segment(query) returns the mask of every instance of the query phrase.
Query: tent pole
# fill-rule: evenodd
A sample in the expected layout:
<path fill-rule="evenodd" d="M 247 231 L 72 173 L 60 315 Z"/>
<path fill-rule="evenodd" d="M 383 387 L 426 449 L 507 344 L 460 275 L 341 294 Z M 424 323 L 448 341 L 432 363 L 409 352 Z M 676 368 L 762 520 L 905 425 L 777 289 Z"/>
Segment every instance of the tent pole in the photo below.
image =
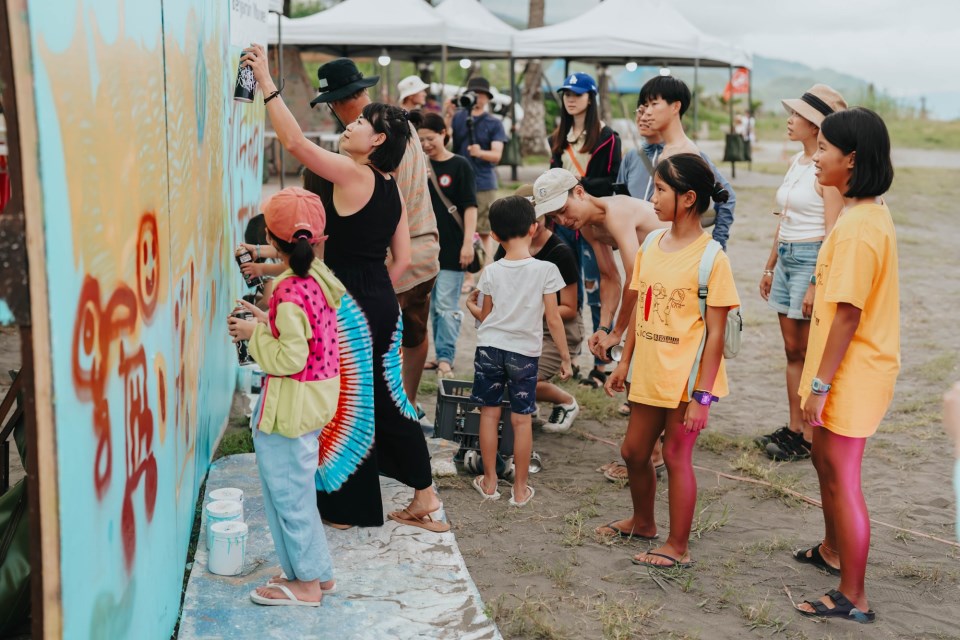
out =
<path fill-rule="evenodd" d="M 510 142 L 507 144 L 512 144 L 515 148 L 519 149 L 519 145 L 516 139 L 518 132 L 518 128 L 516 120 L 516 104 L 517 96 L 516 85 L 515 60 L 511 55 L 508 59 L 509 71 L 510 101 L 511 123 Z M 518 168 L 515 162 L 511 164 L 511 180 L 515 182 L 518 180 Z"/>
<path fill-rule="evenodd" d="M 731 134 L 735 133 L 734 118 L 734 101 L 735 97 L 733 91 L 733 82 L 734 68 L 731 64 L 729 67 L 729 85 L 731 89 L 729 101 L 729 133 Z M 732 178 L 736 179 L 735 166 L 735 161 L 731 160 L 731 170 Z"/>
<path fill-rule="evenodd" d="M 696 58 L 694 68 L 693 108 L 693 139 L 698 141 L 699 135 L 698 105 L 699 99 L 699 94 L 698 83 L 700 62 L 699 58 Z"/>
<path fill-rule="evenodd" d="M 277 49 L 278 53 L 278 62 L 277 66 L 278 72 L 278 86 L 282 86 L 283 82 L 283 50 L 281 22 L 283 15 L 277 12 L 278 21 L 277 30 L 278 45 Z M 279 151 L 277 163 L 279 175 L 279 185 L 282 190 L 284 187 L 284 174 L 285 170 L 284 163 L 284 150 L 282 145 L 276 145 L 272 148 L 279 146 Z"/>
<path fill-rule="evenodd" d="M 444 106 L 446 75 L 448 55 L 447 45 L 443 43 L 441 50 L 441 59 L 440 82 L 439 100 L 442 110 Z"/>
<path fill-rule="evenodd" d="M 565 79 L 568 75 L 569 77 L 570 69 L 570 59 L 565 57 L 564 62 L 564 77 Z"/>
<path fill-rule="evenodd" d="M 752 69 L 748 68 L 747 70 L 748 78 L 748 102 L 746 114 L 746 129 L 748 142 L 754 137 L 753 126 L 752 95 Z M 748 169 L 752 172 L 752 148 L 748 164 Z"/>

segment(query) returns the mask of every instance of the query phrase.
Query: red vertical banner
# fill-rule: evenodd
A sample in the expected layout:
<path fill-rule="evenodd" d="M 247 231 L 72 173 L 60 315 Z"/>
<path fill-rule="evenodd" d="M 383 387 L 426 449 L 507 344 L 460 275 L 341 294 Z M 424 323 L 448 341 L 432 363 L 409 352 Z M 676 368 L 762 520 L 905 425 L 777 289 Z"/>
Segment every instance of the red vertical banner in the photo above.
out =
<path fill-rule="evenodd" d="M 734 94 L 747 94 L 749 91 L 749 73 L 747 69 L 741 67 L 736 69 L 726 86 L 723 93 L 723 99 L 728 102 Z"/>

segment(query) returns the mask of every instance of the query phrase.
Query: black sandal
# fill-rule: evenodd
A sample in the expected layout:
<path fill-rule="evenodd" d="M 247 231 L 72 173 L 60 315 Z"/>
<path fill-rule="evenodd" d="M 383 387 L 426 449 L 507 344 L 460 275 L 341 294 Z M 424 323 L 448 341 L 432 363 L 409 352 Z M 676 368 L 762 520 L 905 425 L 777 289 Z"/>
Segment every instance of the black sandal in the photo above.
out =
<path fill-rule="evenodd" d="M 836 590 L 830 590 L 826 595 L 833 601 L 835 606 L 831 608 L 821 601 L 803 601 L 814 608 L 813 612 L 797 609 L 804 616 L 815 618 L 830 618 L 835 617 L 849 620 L 864 624 L 875 622 L 876 614 L 871 610 L 864 612 L 854 606 L 843 594 Z"/>
<path fill-rule="evenodd" d="M 798 562 L 806 564 L 810 564 L 828 572 L 830 574 L 836 576 L 841 576 L 841 569 L 834 567 L 826 562 L 820 552 L 821 543 L 806 549 L 799 549 L 793 553 L 794 559 Z"/>
<path fill-rule="evenodd" d="M 580 380 L 579 384 L 582 386 L 594 389 L 602 389 L 606 381 L 607 377 L 605 373 L 596 369 L 592 369 L 586 378 Z"/>

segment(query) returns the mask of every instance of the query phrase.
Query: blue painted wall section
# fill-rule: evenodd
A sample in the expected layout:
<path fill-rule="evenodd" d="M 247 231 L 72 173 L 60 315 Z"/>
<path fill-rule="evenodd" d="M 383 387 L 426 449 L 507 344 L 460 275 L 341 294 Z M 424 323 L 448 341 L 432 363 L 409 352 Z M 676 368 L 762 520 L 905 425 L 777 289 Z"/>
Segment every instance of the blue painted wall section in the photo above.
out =
<path fill-rule="evenodd" d="M 29 0 L 28 11 L 35 83 L 51 327 L 60 513 L 64 634 L 65 638 L 169 638 L 177 618 L 185 560 L 199 486 L 229 412 L 235 377 L 235 352 L 226 335 L 223 322 L 239 292 L 240 279 L 232 253 L 246 219 L 259 209 L 263 105 L 233 103 L 232 92 L 240 51 L 230 45 L 229 4 L 221 0 Z"/>

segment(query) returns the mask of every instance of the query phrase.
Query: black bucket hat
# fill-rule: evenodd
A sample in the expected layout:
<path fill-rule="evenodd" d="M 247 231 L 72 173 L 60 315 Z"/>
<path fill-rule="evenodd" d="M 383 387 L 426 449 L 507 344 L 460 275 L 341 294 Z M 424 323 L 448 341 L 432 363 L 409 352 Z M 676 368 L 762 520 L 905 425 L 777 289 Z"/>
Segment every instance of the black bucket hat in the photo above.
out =
<path fill-rule="evenodd" d="M 477 76 L 469 80 L 466 89 L 467 91 L 482 92 L 492 99 L 493 95 L 491 91 L 489 81 L 485 78 Z"/>
<path fill-rule="evenodd" d="M 317 73 L 319 81 L 319 94 L 310 102 L 311 106 L 321 103 L 333 102 L 347 97 L 361 89 L 378 84 L 379 76 L 364 77 L 352 60 L 348 58 L 338 58 L 319 67 Z"/>

